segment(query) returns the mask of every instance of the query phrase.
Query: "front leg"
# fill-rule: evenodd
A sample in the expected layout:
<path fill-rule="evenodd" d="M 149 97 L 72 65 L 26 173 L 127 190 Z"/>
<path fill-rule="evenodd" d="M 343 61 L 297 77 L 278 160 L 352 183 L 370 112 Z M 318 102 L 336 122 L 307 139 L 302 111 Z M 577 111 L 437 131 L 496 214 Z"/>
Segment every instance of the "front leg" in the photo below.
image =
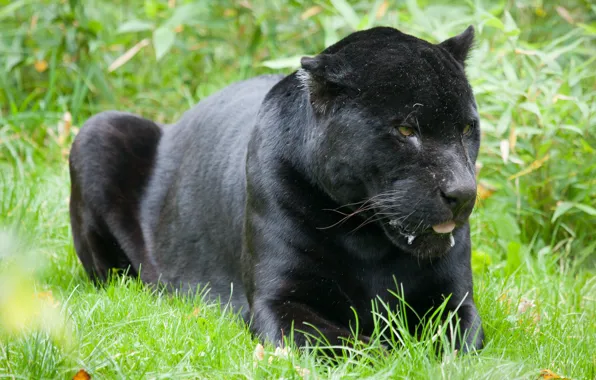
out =
<path fill-rule="evenodd" d="M 325 346 L 346 346 L 354 337 L 354 333 L 347 328 L 327 319 L 305 304 L 288 300 L 280 300 L 276 301 L 264 299 L 257 299 L 252 306 L 252 314 L 251 331 L 256 335 L 277 345 L 284 345 L 283 338 L 288 338 L 293 330 L 293 342 L 298 347 L 304 347 L 308 344 L 312 346 L 320 341 Z M 355 338 L 365 343 L 370 343 L 370 337 L 359 334 Z M 333 349 L 337 353 L 342 349 Z"/>
<path fill-rule="evenodd" d="M 459 328 L 457 332 L 457 336 L 455 338 L 455 346 L 457 350 L 460 350 L 465 353 L 483 348 L 484 340 L 484 334 L 480 318 L 475 305 L 472 303 L 462 305 L 457 309 L 456 314 L 459 320 Z"/>

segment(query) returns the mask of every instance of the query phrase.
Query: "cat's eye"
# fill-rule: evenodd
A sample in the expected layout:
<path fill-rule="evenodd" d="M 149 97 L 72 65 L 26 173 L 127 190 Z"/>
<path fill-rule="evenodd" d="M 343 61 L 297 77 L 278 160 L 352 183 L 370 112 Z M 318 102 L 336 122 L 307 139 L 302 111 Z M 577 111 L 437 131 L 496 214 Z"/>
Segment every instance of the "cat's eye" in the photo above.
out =
<path fill-rule="evenodd" d="M 464 136 L 466 136 L 470 135 L 472 131 L 472 127 L 471 124 L 466 124 L 464 127 L 462 132 Z"/>
<path fill-rule="evenodd" d="M 412 136 L 414 133 L 414 129 L 410 127 L 406 126 L 399 126 L 397 129 L 400 134 L 407 137 L 410 136 Z"/>

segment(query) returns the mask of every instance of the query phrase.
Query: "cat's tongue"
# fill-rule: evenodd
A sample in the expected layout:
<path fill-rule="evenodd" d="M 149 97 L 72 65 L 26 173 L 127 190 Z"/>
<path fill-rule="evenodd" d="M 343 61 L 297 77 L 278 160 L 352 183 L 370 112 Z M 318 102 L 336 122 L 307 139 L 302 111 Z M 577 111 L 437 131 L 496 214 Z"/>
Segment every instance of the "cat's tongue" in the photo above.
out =
<path fill-rule="evenodd" d="M 440 234 L 444 234 L 451 233 L 455 227 L 455 222 L 451 221 L 449 221 L 444 223 L 436 225 L 432 227 L 435 232 Z"/>

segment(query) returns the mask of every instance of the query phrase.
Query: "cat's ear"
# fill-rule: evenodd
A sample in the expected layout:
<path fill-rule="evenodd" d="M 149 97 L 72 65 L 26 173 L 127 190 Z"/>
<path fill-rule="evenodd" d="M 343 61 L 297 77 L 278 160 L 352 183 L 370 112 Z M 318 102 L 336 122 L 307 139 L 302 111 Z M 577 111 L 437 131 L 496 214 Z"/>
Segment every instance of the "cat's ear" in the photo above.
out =
<path fill-rule="evenodd" d="M 465 62 L 474 43 L 474 37 L 475 33 L 474 28 L 471 24 L 464 32 L 456 36 L 450 38 L 440 43 L 439 45 L 449 52 L 456 60 L 465 65 Z"/>
<path fill-rule="evenodd" d="M 328 109 L 328 107 L 335 97 L 343 93 L 351 93 L 355 90 L 354 75 L 354 71 L 346 61 L 341 57 L 335 54 L 320 54 L 314 57 L 303 57 L 301 60 L 301 68 L 297 74 L 304 87 L 308 90 L 311 103 L 316 109 L 324 111 Z"/>

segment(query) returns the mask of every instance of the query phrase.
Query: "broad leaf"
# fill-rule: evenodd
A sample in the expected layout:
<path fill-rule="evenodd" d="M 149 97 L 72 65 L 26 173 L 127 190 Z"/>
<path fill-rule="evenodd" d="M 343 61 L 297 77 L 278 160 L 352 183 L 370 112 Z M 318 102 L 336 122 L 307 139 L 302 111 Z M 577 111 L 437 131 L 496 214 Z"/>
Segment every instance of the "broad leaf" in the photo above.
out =
<path fill-rule="evenodd" d="M 174 43 L 176 35 L 174 31 L 168 28 L 164 27 L 160 27 L 154 31 L 153 36 L 153 44 L 155 51 L 156 59 L 159 60 L 170 50 Z"/>

